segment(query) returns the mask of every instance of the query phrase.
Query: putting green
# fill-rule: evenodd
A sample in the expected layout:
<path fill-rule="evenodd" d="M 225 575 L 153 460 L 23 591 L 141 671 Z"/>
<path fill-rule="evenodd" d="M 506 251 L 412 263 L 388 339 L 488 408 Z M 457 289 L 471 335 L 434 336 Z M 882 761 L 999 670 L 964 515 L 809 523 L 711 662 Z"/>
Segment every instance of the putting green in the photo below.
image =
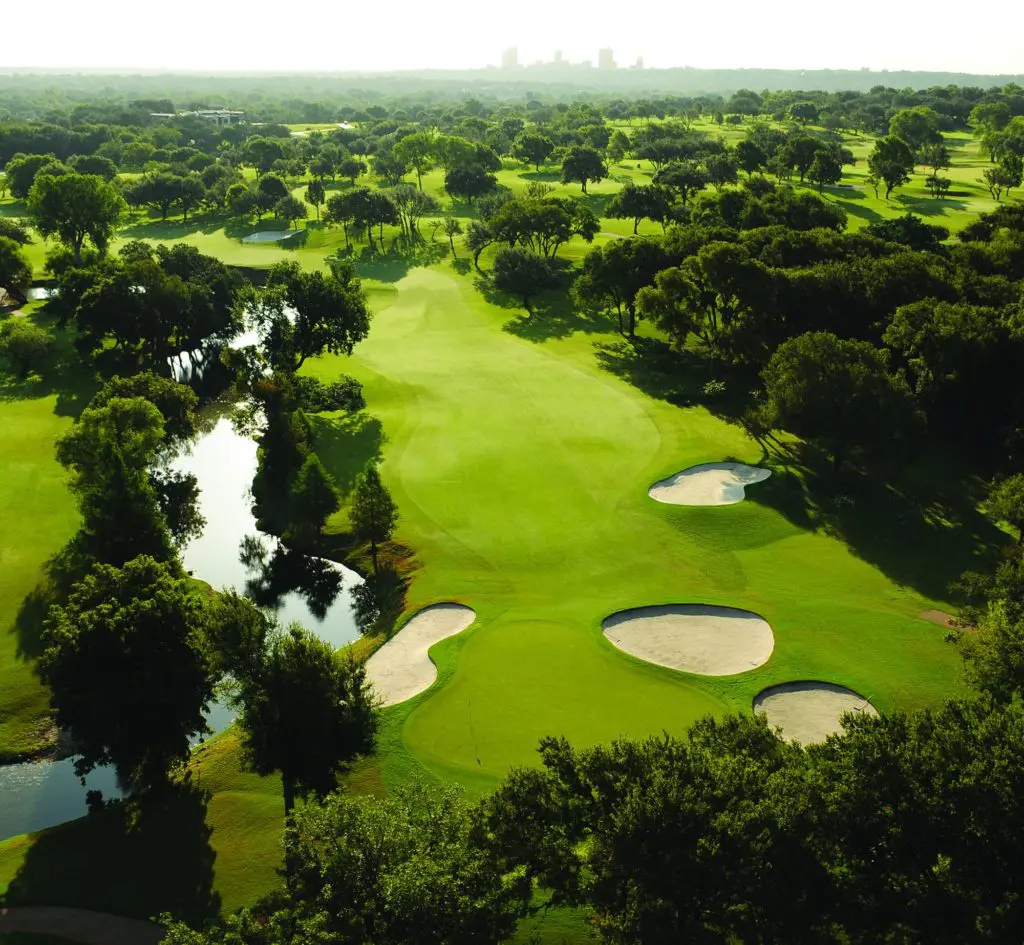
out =
<path fill-rule="evenodd" d="M 753 695 L 772 683 L 798 678 L 826 678 L 857 689 L 882 709 L 932 704 L 960 686 L 957 658 L 938 628 L 917 619 L 926 598 L 896 584 L 837 540 L 803 528 L 756 500 L 713 509 L 667 506 L 648 499 L 649 484 L 689 465 L 726 456 L 757 463 L 757 449 L 736 429 L 699 408 L 682 409 L 649 397 L 598 367 L 592 344 L 616 339 L 579 332 L 559 340 L 529 342 L 502 328 L 517 315 L 486 303 L 468 279 L 444 267 L 414 270 L 391 287 L 373 286 L 374 328 L 353 359 L 324 358 L 309 368 L 325 378 L 352 372 L 363 380 L 370 411 L 383 429 L 382 472 L 402 512 L 397 540 L 415 550 L 418 567 L 410 592 L 409 612 L 441 600 L 457 600 L 478 611 L 474 626 L 432 648 L 440 677 L 430 691 L 388 711 L 386 754 L 403 756 L 391 772 L 414 773 L 418 764 L 483 791 L 512 765 L 530 762 L 542 734 L 564 735 L 580 745 L 668 730 L 680 734 L 695 717 L 728 709 L 749 711 Z M 614 649 L 601 633 L 601 619 L 622 609 L 682 600 L 744 608 L 762 615 L 775 630 L 776 648 L 766 665 L 726 680 L 697 677 L 646 664 Z M 338 420 L 318 420 L 318 451 L 343 483 L 350 479 L 354 451 L 371 454 L 376 445 Z"/>

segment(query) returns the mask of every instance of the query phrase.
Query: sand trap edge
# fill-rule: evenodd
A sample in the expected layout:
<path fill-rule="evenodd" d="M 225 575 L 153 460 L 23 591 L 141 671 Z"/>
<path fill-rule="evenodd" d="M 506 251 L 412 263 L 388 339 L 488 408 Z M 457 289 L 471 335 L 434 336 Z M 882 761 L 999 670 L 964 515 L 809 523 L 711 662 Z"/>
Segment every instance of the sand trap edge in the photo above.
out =
<path fill-rule="evenodd" d="M 394 705 L 408 700 L 430 688 L 437 678 L 436 666 L 429 656 L 429 651 L 436 643 L 462 632 L 474 623 L 477 616 L 476 611 L 466 605 L 453 601 L 444 601 L 429 605 L 419 610 L 382 646 L 371 655 L 366 664 L 367 678 L 374 688 L 382 706 Z"/>
<path fill-rule="evenodd" d="M 804 745 L 822 742 L 831 734 L 843 732 L 839 719 L 849 711 L 878 716 L 878 712 L 870 700 L 849 687 L 820 680 L 798 680 L 768 686 L 756 694 L 752 701 L 752 712 L 766 714 L 771 727 L 780 729 L 784 737 Z M 764 704 L 773 698 L 785 700 L 787 696 L 794 696 L 780 712 L 777 705 L 773 713 Z M 789 719 L 790 712 L 801 717 L 795 720 Z M 814 696 L 819 697 L 819 706 L 814 706 Z M 820 698 L 828 696 L 839 697 L 831 700 Z M 808 719 L 806 714 L 808 709 L 813 709 Z"/>
<path fill-rule="evenodd" d="M 774 650 L 774 632 L 766 619 L 755 612 L 740 608 L 700 603 L 673 603 L 640 606 L 614 612 L 603 619 L 601 625 L 603 636 L 617 649 L 645 662 L 690 674 L 717 677 L 733 676 L 758 668 L 768 662 Z M 625 637 L 615 632 L 618 627 L 633 622 L 674 616 L 690 619 L 691 627 L 662 627 L 658 638 L 649 631 L 636 627 Z M 730 639 L 724 638 L 722 627 L 708 626 L 708 622 L 725 618 L 749 621 L 751 625 L 744 629 L 737 625 L 731 628 Z M 750 641 L 735 640 L 737 633 L 756 636 L 755 645 L 747 656 L 736 658 L 736 644 Z M 688 634 L 691 640 L 689 649 L 680 645 Z M 708 618 L 704 626 L 691 618 Z"/>
<path fill-rule="evenodd" d="M 738 504 L 746 499 L 745 488 L 771 478 L 772 470 L 739 462 L 724 461 L 695 464 L 652 484 L 647 492 L 649 498 L 664 504 L 694 507 L 713 507 Z"/>

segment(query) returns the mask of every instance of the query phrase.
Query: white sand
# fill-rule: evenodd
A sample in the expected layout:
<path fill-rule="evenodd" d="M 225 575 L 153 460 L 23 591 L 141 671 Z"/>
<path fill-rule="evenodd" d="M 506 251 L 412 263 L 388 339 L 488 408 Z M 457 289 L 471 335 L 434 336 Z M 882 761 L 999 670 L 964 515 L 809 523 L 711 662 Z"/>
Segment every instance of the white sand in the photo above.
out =
<path fill-rule="evenodd" d="M 796 682 L 774 686 L 764 690 L 756 696 L 753 702 L 753 711 L 765 713 L 771 726 L 780 728 L 786 738 L 805 744 L 825 741 L 828 735 L 842 731 L 840 720 L 847 711 L 878 715 L 877 710 L 864 697 L 847 688 L 823 682 Z"/>
<path fill-rule="evenodd" d="M 242 238 L 240 242 L 250 243 L 277 242 L 294 235 L 300 231 L 294 230 L 287 231 L 261 231 L 252 233 Z"/>
<path fill-rule="evenodd" d="M 705 605 L 664 605 L 631 609 L 611 615 L 603 623 L 604 634 L 616 647 L 643 660 L 682 671 L 713 676 L 725 676 L 743 672 L 764 664 L 769 658 L 775 644 L 770 624 L 756 614 L 738 609 Z"/>
<path fill-rule="evenodd" d="M 404 701 L 429 688 L 436 678 L 436 669 L 428 655 L 429 649 L 437 642 L 460 632 L 472 624 L 475 618 L 475 611 L 463 605 L 451 603 L 431 605 L 418 612 L 385 644 L 371 656 L 367 663 L 367 675 L 383 705 L 393 705 Z"/>
<path fill-rule="evenodd" d="M 697 506 L 716 506 L 734 504 L 744 500 L 746 486 L 765 480 L 771 475 L 771 471 L 741 463 L 723 462 L 696 465 L 651 486 L 648 493 L 651 498 L 664 503 Z"/>

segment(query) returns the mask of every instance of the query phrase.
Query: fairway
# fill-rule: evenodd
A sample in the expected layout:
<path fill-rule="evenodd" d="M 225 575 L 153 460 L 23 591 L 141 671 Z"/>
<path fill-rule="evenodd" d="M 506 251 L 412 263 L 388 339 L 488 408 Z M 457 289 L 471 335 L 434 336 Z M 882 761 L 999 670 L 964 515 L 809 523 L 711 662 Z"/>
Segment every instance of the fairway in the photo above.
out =
<path fill-rule="evenodd" d="M 755 694 L 770 684 L 811 677 L 853 687 L 883 710 L 931 705 L 960 687 L 958 659 L 938 628 L 917 618 L 927 598 L 894 583 L 834 538 L 801 528 L 757 500 L 758 485 L 739 505 L 711 508 L 668 507 L 647 497 L 650 483 L 691 465 L 730 458 L 757 463 L 757 449 L 740 431 L 699 408 L 682 409 L 650 398 L 597 366 L 592 343 L 613 339 L 583 332 L 558 340 L 527 342 L 506 329 L 518 317 L 483 300 L 470 282 L 444 267 L 414 270 L 396 283 L 370 292 L 377 313 L 371 334 L 351 360 L 327 357 L 308 368 L 325 379 L 352 372 L 364 382 L 370 413 L 383 424 L 382 471 L 402 513 L 397 539 L 417 553 L 408 612 L 438 601 L 457 601 L 476 610 L 478 619 L 467 631 L 434 647 L 439 683 L 418 698 L 389 710 L 402 735 L 388 747 L 478 791 L 494 784 L 510 766 L 531 762 L 540 736 L 558 733 L 581 745 L 668 730 L 680 735 L 697 716 L 731 710 L 749 711 Z M 653 666 L 615 650 L 600 632 L 603 618 L 628 607 L 687 602 L 744 608 L 765 617 L 776 635 L 775 649 L 767 664 L 747 673 L 712 680 Z M 344 480 L 345 433 L 328 422 L 321 428 L 321 457 Z M 344 509 L 334 523 L 344 528 Z"/>

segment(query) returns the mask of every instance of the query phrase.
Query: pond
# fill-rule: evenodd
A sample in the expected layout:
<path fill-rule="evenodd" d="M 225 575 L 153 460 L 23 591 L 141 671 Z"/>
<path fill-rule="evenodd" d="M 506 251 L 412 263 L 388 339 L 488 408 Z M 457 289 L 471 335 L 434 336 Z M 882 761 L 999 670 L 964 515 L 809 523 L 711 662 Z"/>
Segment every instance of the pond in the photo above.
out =
<path fill-rule="evenodd" d="M 249 490 L 257 464 L 257 443 L 235 431 L 228 417 L 221 416 L 187 453 L 172 461 L 173 470 L 195 474 L 201 490 L 200 509 L 207 522 L 202 535 L 183 549 L 182 558 L 186 570 L 217 588 L 236 587 L 272 612 L 283 625 L 296 620 L 336 646 L 356 640 L 358 633 L 351 609 L 351 590 L 363 580 L 357 573 L 334 562 L 286 550 L 275 537 L 258 532 Z M 0 766 L 0 839 L 45 828 L 84 815 L 86 791 L 100 789 L 107 798 L 120 795 L 113 769 L 95 770 L 84 787 L 75 775 L 71 759 Z M 206 716 L 215 733 L 231 725 L 232 711 L 226 704 L 214 704 Z"/>

